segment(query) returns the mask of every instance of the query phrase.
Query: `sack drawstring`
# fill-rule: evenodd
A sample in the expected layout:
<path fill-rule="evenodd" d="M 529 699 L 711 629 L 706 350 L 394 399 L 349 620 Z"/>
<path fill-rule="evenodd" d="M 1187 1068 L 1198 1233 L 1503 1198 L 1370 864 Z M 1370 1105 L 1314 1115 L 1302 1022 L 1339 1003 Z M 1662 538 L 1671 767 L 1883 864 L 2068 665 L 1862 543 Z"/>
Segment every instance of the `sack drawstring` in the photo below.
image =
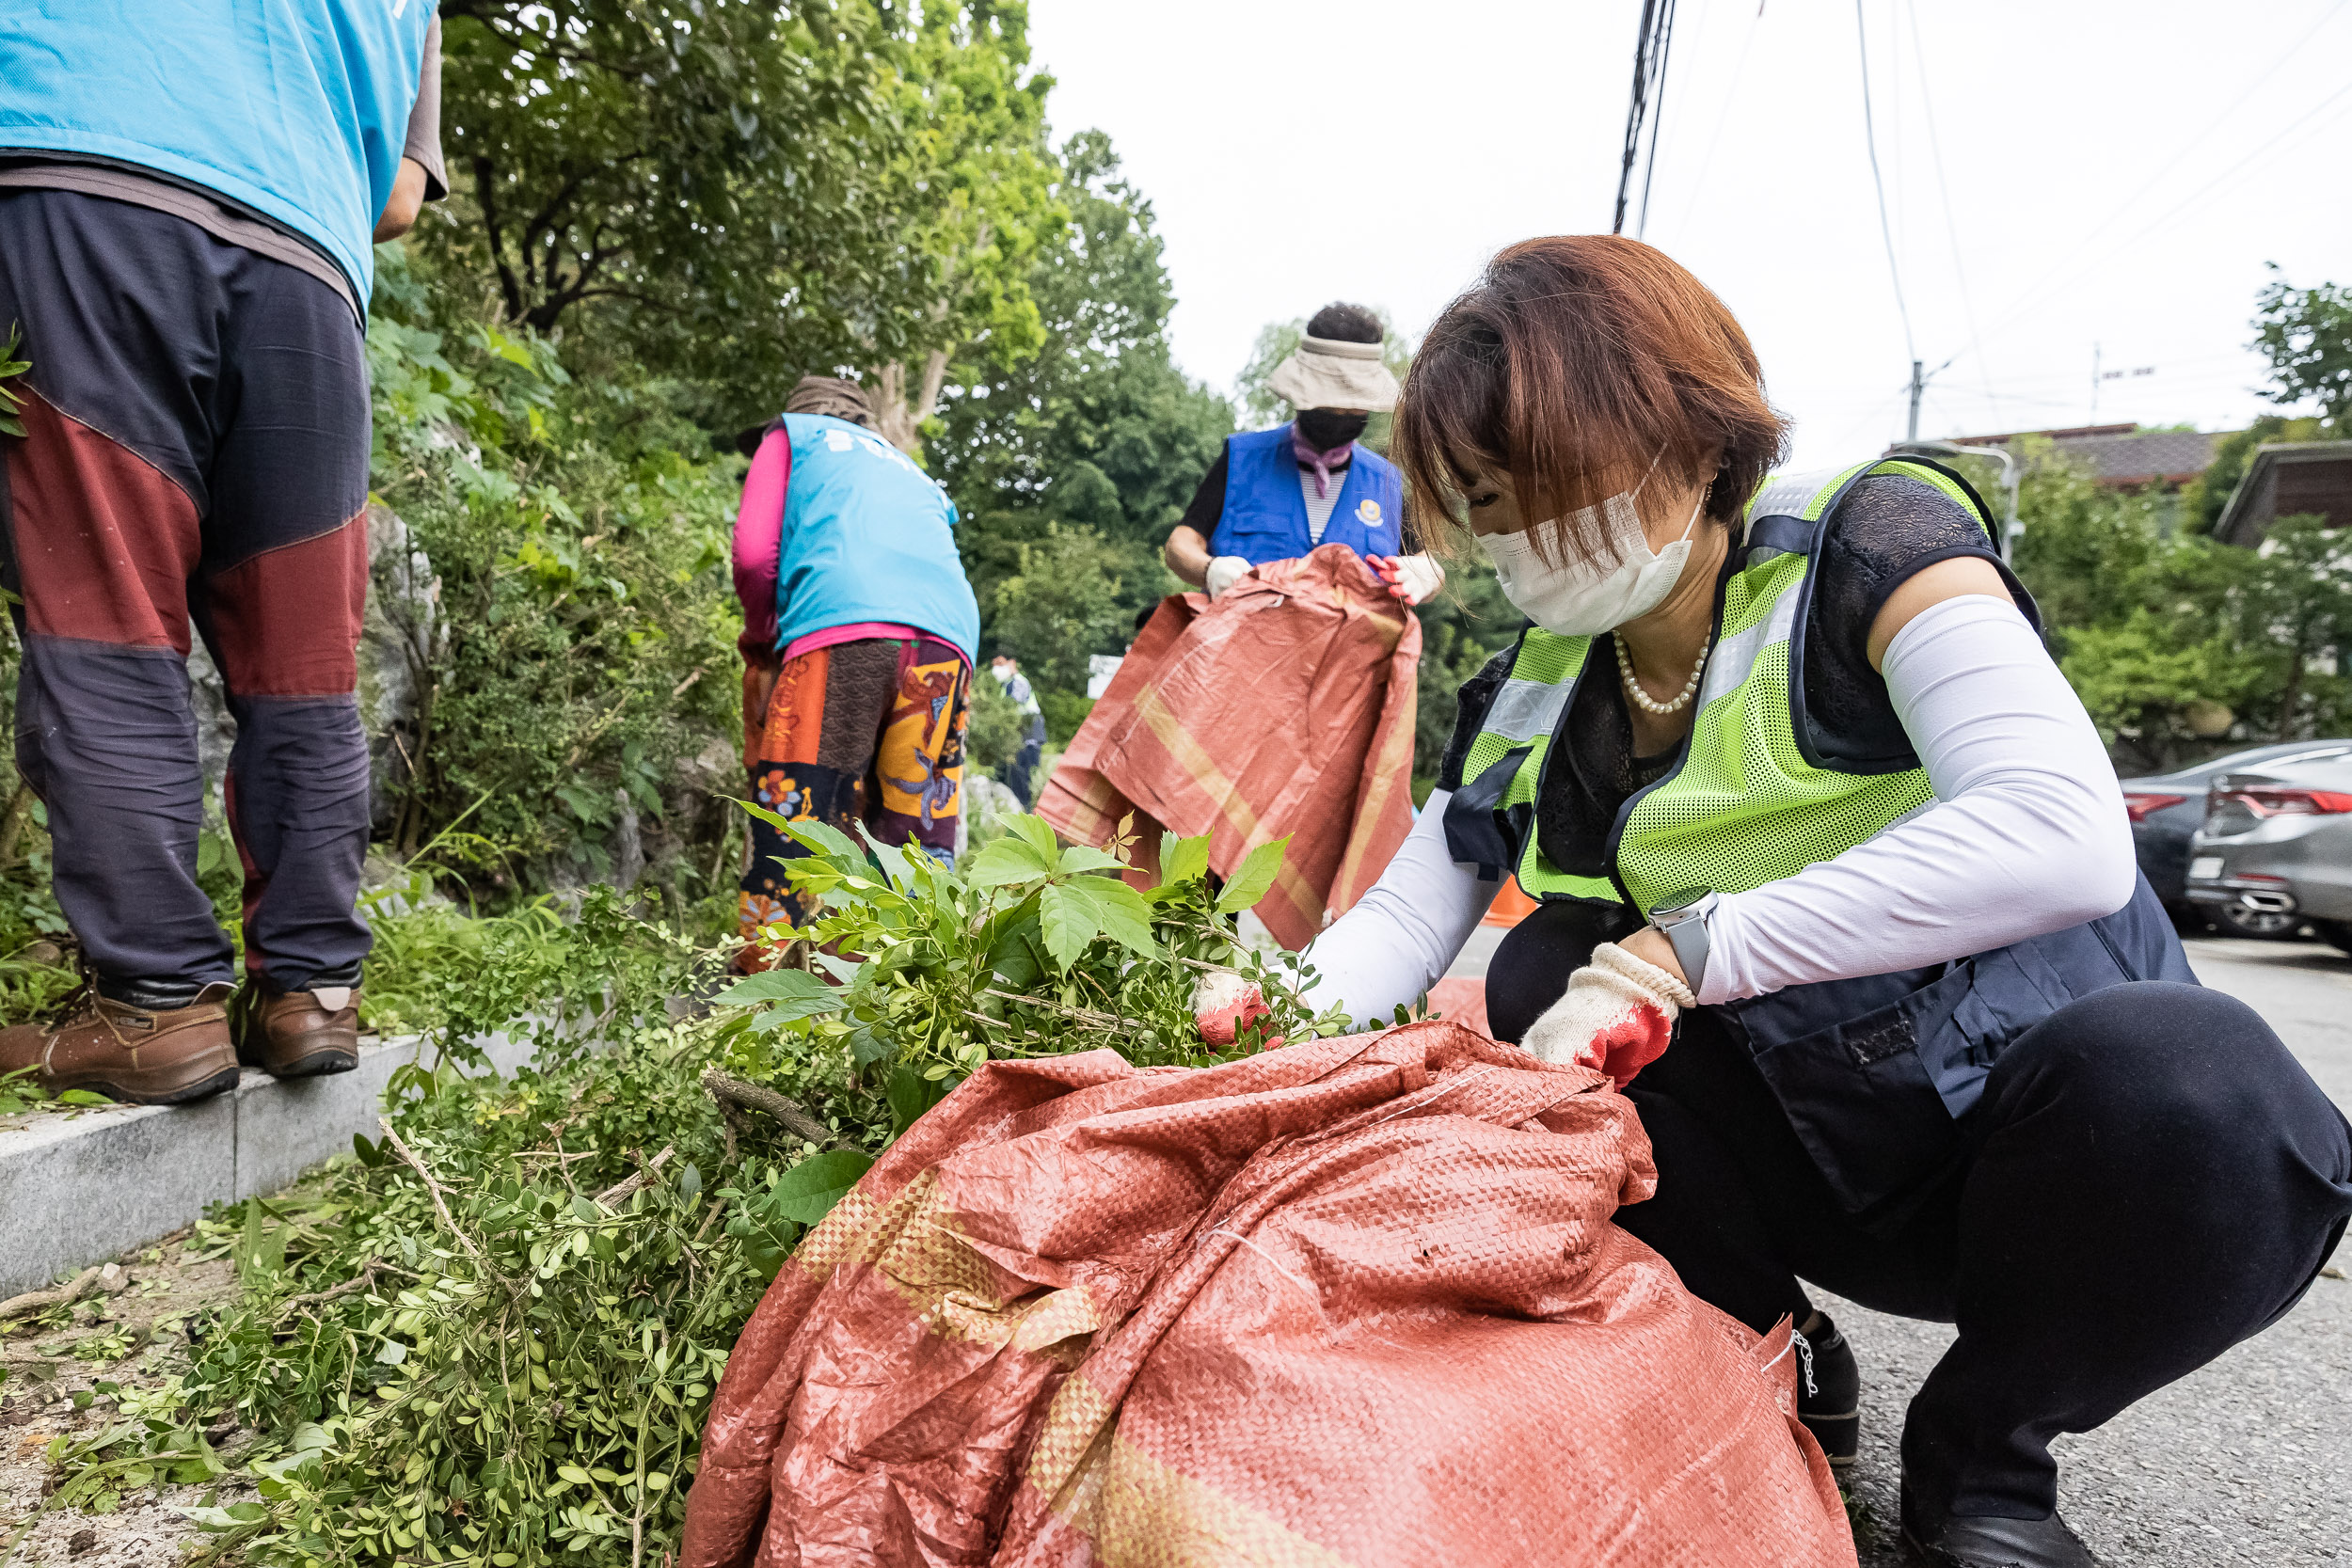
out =
<path fill-rule="evenodd" d="M 1815 1378 L 1814 1353 L 1808 1338 L 1802 1332 L 1791 1329 L 1791 1343 L 1799 1351 L 1805 1393 L 1809 1395 L 1818 1395 L 1818 1386 Z"/>

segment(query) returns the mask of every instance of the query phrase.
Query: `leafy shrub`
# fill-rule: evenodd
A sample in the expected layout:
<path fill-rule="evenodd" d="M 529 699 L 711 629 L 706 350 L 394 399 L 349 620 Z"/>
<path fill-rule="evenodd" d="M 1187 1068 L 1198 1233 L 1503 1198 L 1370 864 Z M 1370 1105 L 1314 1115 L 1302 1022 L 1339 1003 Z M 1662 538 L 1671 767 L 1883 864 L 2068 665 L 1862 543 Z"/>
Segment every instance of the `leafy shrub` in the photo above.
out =
<path fill-rule="evenodd" d="M 424 1058 L 394 1074 L 384 1132 L 291 1195 L 216 1209 L 203 1234 L 235 1260 L 245 1295 L 195 1325 L 187 1368 L 156 1388 L 120 1392 L 121 1420 L 87 1439 L 55 1443 L 62 1503 L 167 1480 L 251 1479 L 260 1500 L 199 1511 L 217 1547 L 262 1564 L 645 1564 L 674 1551 L 710 1395 L 739 1326 L 792 1247 L 889 1140 L 983 1061 L 1113 1046 L 1136 1062 L 1193 1064 L 1344 1026 L 1309 1016 L 1290 974 L 1235 947 L 1231 918 L 1272 885 L 1282 846 L 1263 846 L 1219 893 L 1207 884 L 1205 839 L 1163 843 L 1164 882 L 1146 892 L 1126 885 L 1113 854 L 1058 847 L 1041 820 L 1025 816 L 956 872 L 915 853 L 866 852 L 821 825 L 787 828 L 813 854 L 791 863 L 795 883 L 825 905 L 806 937 L 868 959 L 772 971 L 736 984 L 712 1010 L 674 1018 L 670 999 L 708 990 L 720 957 L 627 912 L 611 890 L 593 892 L 568 927 L 531 919 L 481 922 L 453 960 L 421 966 L 395 1005 L 432 1023 Z M 1258 982 L 1273 1009 L 1222 1053 L 1196 1038 L 1190 1001 L 1198 974 L 1231 964 Z M 484 1073 L 474 1037 L 499 1026 L 538 1045 L 538 1064 L 505 1081 Z M 261 1435 L 230 1465 L 203 1436 L 226 1416 Z M 712 1069 L 753 1086 L 724 1113 L 702 1085 Z M 452 915 L 401 911 L 427 945 Z M 743 1114 L 763 1093 L 782 1113 Z"/>

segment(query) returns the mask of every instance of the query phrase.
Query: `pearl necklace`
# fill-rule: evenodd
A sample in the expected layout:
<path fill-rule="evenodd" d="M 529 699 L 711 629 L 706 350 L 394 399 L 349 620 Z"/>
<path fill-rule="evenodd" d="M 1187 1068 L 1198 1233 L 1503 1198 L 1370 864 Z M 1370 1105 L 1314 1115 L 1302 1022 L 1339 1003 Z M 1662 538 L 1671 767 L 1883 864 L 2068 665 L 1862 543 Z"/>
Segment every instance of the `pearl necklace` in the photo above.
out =
<path fill-rule="evenodd" d="M 1711 639 L 1703 646 L 1696 663 L 1677 696 L 1664 703 L 1652 699 L 1638 683 L 1626 643 L 1621 634 L 1613 633 L 1623 686 L 1629 698 L 1644 711 L 1659 716 L 1673 715 L 1687 706 L 1696 695 L 1711 649 Z"/>

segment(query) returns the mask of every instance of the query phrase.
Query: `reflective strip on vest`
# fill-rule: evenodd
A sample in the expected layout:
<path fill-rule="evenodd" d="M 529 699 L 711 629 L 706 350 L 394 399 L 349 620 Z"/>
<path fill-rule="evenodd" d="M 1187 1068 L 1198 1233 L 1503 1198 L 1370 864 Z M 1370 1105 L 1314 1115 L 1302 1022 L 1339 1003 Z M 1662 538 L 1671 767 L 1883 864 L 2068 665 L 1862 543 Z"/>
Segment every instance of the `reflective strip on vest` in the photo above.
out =
<path fill-rule="evenodd" d="M 1509 675 L 1491 699 L 1463 766 L 1464 784 L 1473 781 L 1515 750 L 1527 749 L 1496 805 L 1499 816 L 1518 809 L 1529 824 L 1521 838 L 1514 873 L 1523 892 L 1535 898 L 1622 901 L 1607 879 L 1571 875 L 1558 869 L 1543 856 L 1533 822 L 1533 810 L 1549 744 L 1592 641 L 1590 638 L 1559 636 L 1533 626 L 1524 632 Z"/>

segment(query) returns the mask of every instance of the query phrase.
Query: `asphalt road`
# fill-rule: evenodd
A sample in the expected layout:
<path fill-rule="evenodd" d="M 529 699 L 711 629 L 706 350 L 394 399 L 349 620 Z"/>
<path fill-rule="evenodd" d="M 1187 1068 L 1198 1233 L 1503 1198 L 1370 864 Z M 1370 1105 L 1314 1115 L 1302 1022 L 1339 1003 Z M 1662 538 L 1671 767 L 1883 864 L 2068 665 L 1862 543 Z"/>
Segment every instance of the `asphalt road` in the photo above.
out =
<path fill-rule="evenodd" d="M 2208 1367 L 2143 1401 L 2095 1433 L 2058 1439 L 2061 1512 L 2106 1562 L 2117 1568 L 2296 1568 L 2328 1562 L 2352 1568 L 2352 1281 L 2322 1277 L 2283 1321 Z M 2204 983 L 2236 995 L 2261 1013 L 2338 1104 L 2352 1112 L 2352 958 L 2315 943 L 2213 940 L 2189 942 L 2190 958 Z M 1823 1294 L 1820 1298 L 1853 1343 L 1864 1375 L 1862 1449 L 1856 1481 L 1862 1568 L 1891 1568 L 1904 1560 L 1891 1538 L 1898 1486 L 1896 1444 L 1907 1401 L 1953 1337 L 1948 1325 L 1893 1319 Z M 1483 929 L 1454 973 L 1482 974 L 1499 933 Z M 2352 1274 L 2352 1244 L 2333 1260 L 2340 1273 Z"/>

